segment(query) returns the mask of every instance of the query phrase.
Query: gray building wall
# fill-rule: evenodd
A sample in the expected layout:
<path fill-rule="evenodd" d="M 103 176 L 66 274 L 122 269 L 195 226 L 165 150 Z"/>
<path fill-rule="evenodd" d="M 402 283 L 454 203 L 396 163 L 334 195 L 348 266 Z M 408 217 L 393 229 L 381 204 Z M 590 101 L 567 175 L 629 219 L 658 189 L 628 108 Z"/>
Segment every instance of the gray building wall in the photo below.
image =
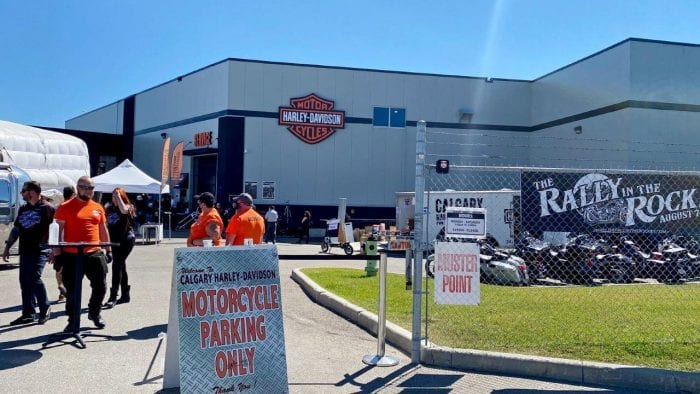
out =
<path fill-rule="evenodd" d="M 151 176 L 160 177 L 161 132 L 168 132 L 173 146 L 180 141 L 191 142 L 195 133 L 210 130 L 217 136 L 217 117 L 226 115 L 245 116 L 245 148 L 244 181 L 276 182 L 276 199 L 257 202 L 285 204 L 335 205 L 340 197 L 348 197 L 348 205 L 394 206 L 394 192 L 414 189 L 415 120 L 428 120 L 431 159 L 446 158 L 457 164 L 484 165 L 525 165 L 550 167 L 692 169 L 697 161 L 696 147 L 700 92 L 696 87 L 700 81 L 700 46 L 629 39 L 533 81 L 525 81 L 404 73 L 228 59 L 153 88 L 136 95 L 134 160 Z M 276 114 L 280 106 L 289 106 L 290 99 L 313 93 L 335 102 L 335 109 L 345 111 L 346 125 L 327 139 L 315 145 L 306 144 L 277 123 Z M 113 132 L 120 131 L 121 101 L 65 122 L 68 128 Z M 407 128 L 374 127 L 370 124 L 375 106 L 406 108 Z M 469 120 L 460 116 L 465 112 L 474 114 Z M 185 159 L 184 172 L 189 171 L 189 159 Z"/>
<path fill-rule="evenodd" d="M 122 134 L 123 126 L 123 118 L 124 104 L 122 100 L 116 102 L 71 119 L 65 121 L 65 128 L 69 129 L 89 131 L 100 132 L 110 134 Z"/>

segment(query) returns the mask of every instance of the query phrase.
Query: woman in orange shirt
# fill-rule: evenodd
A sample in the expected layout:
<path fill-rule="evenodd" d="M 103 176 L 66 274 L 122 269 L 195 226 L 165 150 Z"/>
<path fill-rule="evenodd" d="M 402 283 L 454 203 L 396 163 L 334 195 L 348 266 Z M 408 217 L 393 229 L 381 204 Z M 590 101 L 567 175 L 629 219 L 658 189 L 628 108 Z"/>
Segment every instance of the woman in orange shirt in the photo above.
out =
<path fill-rule="evenodd" d="M 223 227 L 223 222 L 220 215 L 214 206 L 215 200 L 213 194 L 206 192 L 200 195 L 198 199 L 198 204 L 201 212 L 197 220 L 192 224 L 187 242 L 187 247 L 199 246 L 203 246 L 204 240 L 212 240 L 212 244 L 217 247 L 221 242 L 221 234 Z"/>

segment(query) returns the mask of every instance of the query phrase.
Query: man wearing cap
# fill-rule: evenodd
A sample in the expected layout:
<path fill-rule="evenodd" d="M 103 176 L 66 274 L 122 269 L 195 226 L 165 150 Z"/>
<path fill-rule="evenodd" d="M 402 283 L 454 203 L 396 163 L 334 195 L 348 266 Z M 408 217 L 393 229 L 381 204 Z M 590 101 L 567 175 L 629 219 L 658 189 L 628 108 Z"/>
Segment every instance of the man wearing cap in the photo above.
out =
<path fill-rule="evenodd" d="M 247 193 L 243 193 L 234 199 L 233 203 L 236 208 L 236 214 L 230 220 L 226 229 L 226 245 L 243 245 L 246 238 L 252 239 L 254 244 L 261 244 L 265 228 L 265 223 L 264 218 L 253 209 L 251 209 L 253 205 L 253 200 L 251 195 Z"/>
<path fill-rule="evenodd" d="M 218 211 L 214 207 L 215 203 L 215 199 L 212 193 L 206 192 L 200 195 L 198 199 L 198 204 L 201 212 L 198 218 L 192 225 L 190 229 L 190 234 L 187 240 L 187 247 L 199 247 L 203 246 L 205 240 L 212 240 L 212 245 L 217 246 L 221 244 L 221 231 L 223 228 L 223 221 Z"/>
<path fill-rule="evenodd" d="M 19 248 L 19 274 L 22 304 L 22 313 L 20 317 L 10 323 L 10 325 L 20 325 L 34 322 L 35 303 L 40 309 L 38 324 L 44 324 L 50 317 L 50 306 L 45 285 L 42 279 L 42 272 L 49 258 L 49 249 L 45 247 L 48 240 L 49 226 L 54 216 L 54 208 L 41 198 L 41 185 L 35 181 L 28 181 L 22 186 L 21 195 L 26 203 L 19 208 L 18 214 L 11 232 L 7 240 L 3 255 L 4 262 L 9 261 L 9 252 L 11 247 L 19 237 L 20 241 Z"/>

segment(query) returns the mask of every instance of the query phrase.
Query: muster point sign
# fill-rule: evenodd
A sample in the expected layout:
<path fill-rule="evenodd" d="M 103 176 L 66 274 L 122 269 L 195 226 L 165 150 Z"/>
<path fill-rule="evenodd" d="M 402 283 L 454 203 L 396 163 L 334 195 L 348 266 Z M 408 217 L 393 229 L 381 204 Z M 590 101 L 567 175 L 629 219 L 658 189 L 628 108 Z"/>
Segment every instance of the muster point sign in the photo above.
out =
<path fill-rule="evenodd" d="M 440 304 L 478 305 L 480 301 L 480 273 L 479 246 L 475 243 L 451 242 L 436 242 L 434 266 L 435 278 L 435 303 Z"/>

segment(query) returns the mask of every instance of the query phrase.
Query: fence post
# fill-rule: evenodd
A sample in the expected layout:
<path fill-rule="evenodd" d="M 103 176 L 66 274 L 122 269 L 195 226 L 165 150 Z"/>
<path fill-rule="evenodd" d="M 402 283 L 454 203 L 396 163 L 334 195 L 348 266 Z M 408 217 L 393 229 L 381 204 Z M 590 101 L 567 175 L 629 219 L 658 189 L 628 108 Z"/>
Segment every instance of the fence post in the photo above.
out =
<path fill-rule="evenodd" d="M 406 290 L 411 290 L 412 288 L 412 262 L 413 258 L 412 251 L 411 249 L 406 249 L 405 252 L 405 272 Z"/>
<path fill-rule="evenodd" d="M 379 281 L 379 293 L 378 318 L 377 341 L 377 355 L 365 355 L 362 360 L 365 364 L 375 366 L 394 366 L 398 364 L 398 359 L 391 356 L 385 356 L 386 324 L 386 287 L 387 265 L 387 256 L 385 251 L 380 254 Z"/>
<path fill-rule="evenodd" d="M 413 363 L 420 363 L 421 321 L 422 274 L 424 244 L 423 246 L 424 230 L 424 216 L 425 166 L 426 140 L 426 123 L 423 119 L 417 122 L 416 141 L 415 193 L 414 239 L 414 254 L 413 274 L 412 341 L 411 359 Z"/>

